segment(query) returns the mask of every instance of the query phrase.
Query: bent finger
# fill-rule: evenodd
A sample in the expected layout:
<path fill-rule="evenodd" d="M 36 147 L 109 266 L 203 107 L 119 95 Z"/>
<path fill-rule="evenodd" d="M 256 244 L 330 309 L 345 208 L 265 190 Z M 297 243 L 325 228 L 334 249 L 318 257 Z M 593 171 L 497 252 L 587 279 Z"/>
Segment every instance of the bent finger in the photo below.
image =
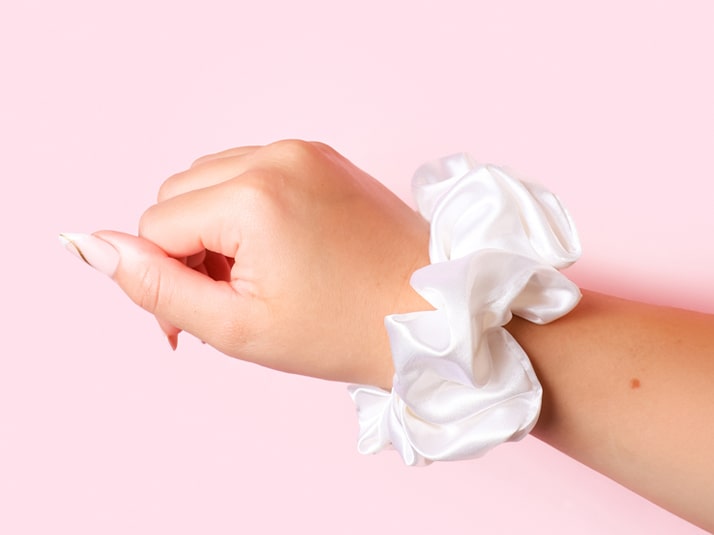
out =
<path fill-rule="evenodd" d="M 157 195 L 157 201 L 160 203 L 185 193 L 219 184 L 242 174 L 250 168 L 250 160 L 243 155 L 236 154 L 234 156 L 212 159 L 171 176 L 162 184 Z"/>
<path fill-rule="evenodd" d="M 213 160 L 230 157 L 250 154 L 263 147 L 259 145 L 249 145 L 247 146 L 236 147 L 203 156 L 195 160 L 190 166 L 193 167 L 200 165 Z"/>
<path fill-rule="evenodd" d="M 139 225 L 139 235 L 153 243 L 172 257 L 203 258 L 204 251 L 208 250 L 230 258 L 234 258 L 239 246 L 242 222 L 255 207 L 243 199 L 245 188 L 230 187 L 219 184 L 214 186 L 191 191 L 152 206 L 143 213 Z"/>
<path fill-rule="evenodd" d="M 236 321 L 230 318 L 250 318 L 247 312 L 249 297 L 241 295 L 227 282 L 214 280 L 169 257 L 154 244 L 141 238 L 113 231 L 100 231 L 93 236 L 110 244 L 118 253 L 119 261 L 112 278 L 136 304 L 161 319 L 162 324 L 188 332 L 220 349 L 225 343 L 227 333 L 235 330 Z"/>

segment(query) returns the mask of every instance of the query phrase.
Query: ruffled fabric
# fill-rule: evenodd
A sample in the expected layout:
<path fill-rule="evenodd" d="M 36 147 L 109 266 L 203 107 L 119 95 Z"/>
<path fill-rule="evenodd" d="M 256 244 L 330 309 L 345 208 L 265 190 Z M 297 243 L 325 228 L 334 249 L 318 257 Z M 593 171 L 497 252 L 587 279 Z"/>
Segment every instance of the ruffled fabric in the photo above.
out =
<path fill-rule="evenodd" d="M 411 286 L 436 309 L 385 317 L 396 371 L 391 392 L 367 385 L 350 385 L 350 392 L 357 407 L 359 419 L 358 449 L 362 454 L 375 453 L 391 445 L 409 466 L 437 460 L 454 460 L 478 457 L 499 443 L 521 439 L 534 427 L 541 409 L 542 388 L 524 351 L 504 327 L 514 314 L 541 325 L 567 314 L 580 301 L 580 290 L 558 270 L 572 264 L 581 254 L 579 239 L 569 214 L 554 195 L 540 186 L 516 180 L 497 167 L 477 165 L 467 154 L 457 154 L 422 166 L 413 177 L 413 188 L 419 212 L 431 223 L 430 264 L 412 274 Z"/>

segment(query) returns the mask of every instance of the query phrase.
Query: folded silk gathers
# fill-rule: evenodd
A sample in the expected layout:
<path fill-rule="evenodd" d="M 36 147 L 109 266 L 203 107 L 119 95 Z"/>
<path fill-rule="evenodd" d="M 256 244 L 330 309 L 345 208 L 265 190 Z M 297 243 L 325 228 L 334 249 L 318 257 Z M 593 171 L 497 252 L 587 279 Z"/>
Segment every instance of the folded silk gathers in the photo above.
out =
<path fill-rule="evenodd" d="M 359 426 L 358 450 L 362 453 L 375 453 L 391 445 L 409 466 L 439 460 L 456 460 L 477 457 L 500 443 L 522 439 L 534 426 L 540 413 L 542 389 L 526 353 L 504 327 L 514 314 L 540 325 L 565 315 L 574 308 L 581 296 L 579 288 L 559 271 L 579 259 L 581 248 L 573 221 L 554 194 L 540 186 L 514 179 L 498 167 L 476 164 L 467 154 L 457 154 L 423 165 L 413 177 L 413 190 L 419 212 L 431 223 L 429 252 L 431 264 L 414 272 L 410 284 L 435 309 L 385 317 L 395 368 L 392 392 L 368 385 L 350 385 L 349 390 L 358 410 Z"/>

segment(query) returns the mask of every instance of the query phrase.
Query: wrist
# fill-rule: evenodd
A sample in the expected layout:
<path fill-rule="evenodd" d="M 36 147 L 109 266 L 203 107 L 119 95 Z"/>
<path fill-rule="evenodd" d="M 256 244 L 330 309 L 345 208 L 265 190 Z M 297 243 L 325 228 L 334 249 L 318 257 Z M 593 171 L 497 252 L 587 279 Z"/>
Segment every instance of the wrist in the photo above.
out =
<path fill-rule="evenodd" d="M 557 270 L 571 264 L 581 254 L 578 238 L 568 214 L 550 192 L 536 185 L 523 183 L 490 166 L 476 166 L 468 157 L 457 155 L 421 168 L 414 177 L 414 188 L 420 212 L 430 223 L 428 263 L 409 276 L 410 292 L 404 283 L 397 299 L 399 308 L 407 308 L 407 313 L 392 313 L 385 318 L 394 365 L 394 383 L 390 392 L 367 386 L 353 385 L 350 390 L 359 412 L 360 428 L 359 451 L 372 454 L 390 444 L 398 450 L 407 464 L 478 457 L 501 442 L 519 440 L 533 428 L 539 416 L 542 388 L 525 352 L 504 328 L 514 314 L 536 323 L 548 323 L 569 312 L 581 297 L 577 287 Z M 426 262 L 426 255 L 411 258 L 414 265 Z"/>

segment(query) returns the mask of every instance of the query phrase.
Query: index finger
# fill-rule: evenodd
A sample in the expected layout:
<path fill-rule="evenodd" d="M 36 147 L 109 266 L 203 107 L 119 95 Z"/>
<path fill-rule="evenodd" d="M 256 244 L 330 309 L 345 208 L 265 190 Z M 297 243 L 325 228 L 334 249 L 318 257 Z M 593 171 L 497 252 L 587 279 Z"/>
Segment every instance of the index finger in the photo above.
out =
<path fill-rule="evenodd" d="M 232 188 L 224 187 L 222 183 L 182 193 L 156 204 L 145 211 L 140 220 L 139 227 L 139 235 L 157 245 L 170 256 L 177 258 L 190 256 L 209 250 L 231 258 L 235 256 L 240 238 L 240 227 L 238 221 L 240 217 L 240 204 Z"/>

